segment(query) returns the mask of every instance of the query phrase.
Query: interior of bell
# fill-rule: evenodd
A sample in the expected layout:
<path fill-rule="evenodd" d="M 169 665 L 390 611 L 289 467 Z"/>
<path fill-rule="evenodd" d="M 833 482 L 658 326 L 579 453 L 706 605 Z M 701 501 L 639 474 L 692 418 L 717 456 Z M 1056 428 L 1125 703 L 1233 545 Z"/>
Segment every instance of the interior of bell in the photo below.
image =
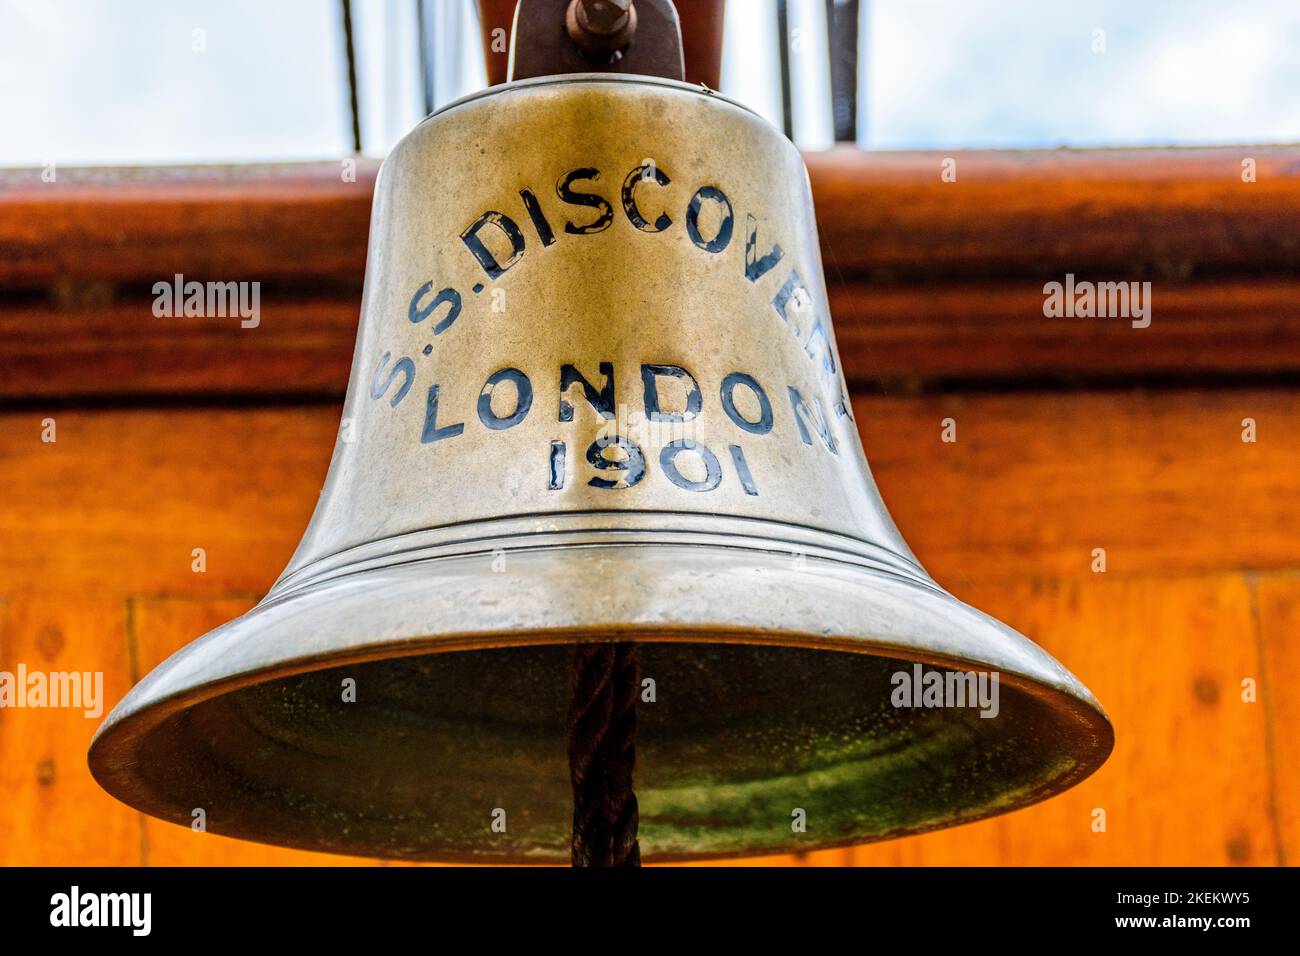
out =
<path fill-rule="evenodd" d="M 573 647 L 559 644 L 439 653 L 338 666 L 241 688 L 175 713 L 146 734 L 135 756 L 136 791 L 155 812 L 188 826 L 193 808 L 203 808 L 209 831 L 300 847 L 369 856 L 469 861 L 567 862 L 573 808 L 564 738 Z M 997 717 L 981 717 L 978 707 L 902 708 L 892 705 L 893 674 L 913 671 L 910 661 L 863 654 L 766 645 L 641 642 L 641 680 L 652 679 L 654 700 L 639 702 L 636 781 L 642 853 L 649 860 L 731 856 L 861 842 L 971 820 L 1032 802 L 1067 786 L 1101 761 L 1106 744 L 1071 697 L 1000 681 Z M 347 680 L 354 681 L 355 701 L 344 701 Z M 791 829 L 801 809 L 807 830 Z M 492 828 L 504 810 L 504 833 Z"/>

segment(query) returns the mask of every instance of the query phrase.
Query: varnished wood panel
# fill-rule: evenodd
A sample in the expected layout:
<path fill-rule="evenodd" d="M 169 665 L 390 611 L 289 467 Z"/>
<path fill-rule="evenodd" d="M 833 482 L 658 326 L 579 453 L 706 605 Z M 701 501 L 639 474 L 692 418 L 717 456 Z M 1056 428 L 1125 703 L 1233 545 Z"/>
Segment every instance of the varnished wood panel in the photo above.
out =
<path fill-rule="evenodd" d="M 913 387 L 961 379 L 1071 382 L 1175 376 L 1300 374 L 1296 277 L 1300 264 L 1300 155 L 1294 147 L 1151 150 L 887 153 L 843 147 L 806 156 L 819 218 L 822 254 L 847 377 L 860 385 Z M 38 170 L 0 170 L 0 398 L 12 400 L 100 395 L 343 394 L 356 326 L 377 163 L 362 159 L 355 169 L 340 163 L 160 169 L 60 170 L 56 182 L 42 183 Z M 155 318 L 151 286 L 178 273 L 198 281 L 261 282 L 264 314 L 257 329 L 240 329 L 238 319 Z M 1151 327 L 1134 330 L 1125 319 L 1044 318 L 1042 285 L 1068 273 L 1083 281 L 1151 281 Z M 1256 182 L 1242 182 L 1242 158 L 1256 160 Z M 957 182 L 939 178 L 945 159 L 957 160 Z"/>
<path fill-rule="evenodd" d="M 1151 326 L 1136 330 L 1126 319 L 1044 318 L 1042 280 L 1029 278 L 925 286 L 852 282 L 828 276 L 831 309 L 843 367 L 850 382 L 880 391 L 932 388 L 957 379 L 987 382 L 1121 382 L 1161 377 L 1183 380 L 1193 376 L 1298 375 L 1300 365 L 1300 282 L 1287 277 L 1217 279 L 1153 284 Z M 154 317 L 150 297 L 142 292 L 121 293 L 102 305 L 64 304 L 42 300 L 0 305 L 0 398 L 27 400 L 103 397 L 266 395 L 342 397 L 348 381 L 360 307 L 360 287 L 328 295 L 268 287 L 261 295 L 259 326 L 244 330 L 238 318 Z"/>
<path fill-rule="evenodd" d="M 1242 574 L 1122 580 L 1099 574 L 1077 579 L 987 583 L 955 590 L 958 596 L 1030 635 L 1066 664 L 1103 701 L 1116 730 L 1116 751 L 1097 773 L 1067 793 L 1020 812 L 952 830 L 856 849 L 853 861 L 860 864 L 1053 865 L 1189 865 L 1276 864 L 1283 856 L 1268 808 L 1279 792 L 1300 787 L 1300 778 L 1275 776 L 1268 752 L 1266 708 L 1241 700 L 1241 680 L 1259 675 L 1261 666 L 1249 585 Z M 1105 833 L 1092 830 L 1094 809 L 1105 810 Z"/>
<path fill-rule="evenodd" d="M 915 552 L 952 592 L 1041 641 L 1097 693 L 1117 724 L 1116 755 L 1094 778 L 1047 804 L 992 821 L 896 842 L 776 861 L 801 864 L 988 863 L 1271 863 L 1299 857 L 1296 793 L 1300 793 L 1300 665 L 1294 638 L 1300 617 L 1297 448 L 1300 394 L 1286 390 L 1125 392 L 859 397 L 853 406 L 882 491 Z M 325 405 L 277 408 L 67 409 L 55 412 L 59 442 L 42 444 L 40 412 L 0 414 L 0 670 L 24 661 L 58 669 L 103 669 L 112 700 L 170 651 L 244 609 L 271 585 L 305 526 L 327 466 L 339 410 Z M 328 858 L 250 845 L 143 819 L 101 793 L 85 771 L 84 750 L 97 722 L 60 711 L 0 711 L 0 785 L 10 797 L 0 809 L 0 863 L 75 862 L 204 864 L 325 862 Z M 1240 418 L 1257 418 L 1259 442 L 1241 443 Z M 1241 701 L 1240 683 L 1256 676 L 1260 701 Z M 1091 548 L 1107 548 L 1108 571 L 1093 573 Z M 957 420 L 957 443 L 939 441 L 944 417 Z M 1095 806 L 1107 810 L 1107 833 L 1090 830 Z M 191 548 L 206 548 L 207 572 L 193 572 Z"/>
<path fill-rule="evenodd" d="M 0 289 L 35 288 L 59 291 L 79 282 L 152 283 L 178 272 L 197 278 L 314 282 L 357 281 L 363 268 L 377 161 L 348 159 L 330 163 L 224 166 L 59 169 L 53 183 L 42 182 L 40 169 L 0 171 Z"/>
<path fill-rule="evenodd" d="M 1264 374 L 1293 375 L 1300 370 L 1300 283 L 1289 277 L 1199 279 L 1185 282 L 1154 280 L 1150 292 L 1151 325 L 1137 329 L 1125 318 L 1048 318 L 1043 315 L 1044 298 L 1042 277 L 926 284 L 848 282 L 828 274 L 830 304 L 843 368 L 850 382 L 888 391 L 913 387 L 939 388 L 954 380 L 1006 385 L 1052 381 L 1069 385 L 1219 378 Z"/>
<path fill-rule="evenodd" d="M 1300 170 L 1296 146 L 1159 149 L 887 152 L 844 147 L 806 154 L 827 265 L 833 274 L 885 280 L 1079 273 L 1081 278 L 1183 278 L 1198 274 L 1293 272 L 1300 263 L 1300 246 L 1292 242 L 1300 209 Z M 363 159 L 352 182 L 341 162 L 258 166 L 59 170 L 56 183 L 44 183 L 39 169 L 0 171 L 0 287 L 47 287 L 71 277 L 129 282 L 155 282 L 160 268 L 188 273 L 301 280 L 328 278 L 359 281 L 377 162 Z M 1242 181 L 1242 160 L 1256 161 L 1255 182 Z M 940 178 L 946 159 L 956 160 L 956 182 Z"/>
<path fill-rule="evenodd" d="M 256 328 L 242 329 L 239 318 L 154 317 L 149 295 L 133 294 L 100 306 L 67 308 L 45 302 L 0 308 L 0 398 L 62 400 L 97 397 L 192 396 L 207 400 L 223 396 L 276 395 L 343 397 L 348 382 L 360 308 L 360 290 L 354 295 L 312 296 L 268 291 L 260 297 L 260 321 Z M 112 328 L 112 336 L 100 335 L 99 328 Z"/>
<path fill-rule="evenodd" d="M 1295 269 L 1300 247 L 1282 238 L 1295 235 L 1300 202 L 1300 173 L 1294 147 L 1229 147 L 1160 149 L 865 152 L 849 145 L 807 155 L 828 269 L 890 280 L 964 276 L 1019 275 L 1062 277 L 1068 271 L 1093 279 L 1175 278 L 1238 271 L 1253 273 Z M 1243 181 L 1244 159 L 1255 161 L 1255 182 Z M 955 162 L 956 181 L 943 179 L 945 159 Z"/>
<path fill-rule="evenodd" d="M 338 410 L 332 406 L 264 410 L 200 409 L 146 412 L 65 410 L 51 414 L 15 413 L 0 416 L 0 477 L 9 491 L 0 514 L 0 595 L 19 593 L 82 595 L 88 593 L 117 595 L 170 593 L 208 596 L 265 592 L 286 564 L 311 513 L 325 475 L 338 424 Z M 47 445 L 39 439 L 46 416 L 54 419 L 58 441 Z M 203 548 L 206 571 L 194 571 L 195 548 Z"/>
<path fill-rule="evenodd" d="M 1268 810 L 1276 825 L 1279 840 L 1285 848 L 1285 864 L 1300 865 L 1300 573 L 1282 576 L 1267 576 L 1255 580 L 1262 658 L 1258 679 L 1261 707 L 1269 717 L 1270 733 L 1266 741 L 1278 786 Z"/>
<path fill-rule="evenodd" d="M 107 795 L 90 777 L 85 754 L 101 718 L 86 717 L 83 708 L 0 708 L 0 865 L 73 865 L 100 866 L 135 865 L 140 859 L 141 824 L 138 814 Z M 123 598 L 82 596 L 76 599 L 36 596 L 0 597 L 0 670 L 15 675 L 21 663 L 28 672 L 103 672 L 104 715 L 130 686 L 125 621 Z"/>
<path fill-rule="evenodd" d="M 1111 392 L 961 395 L 855 399 L 854 408 L 867 455 L 896 524 L 938 581 L 956 590 L 967 581 L 1018 576 L 1089 576 L 1094 549 L 1104 548 L 1109 576 L 1295 566 L 1300 549 L 1300 472 L 1295 451 L 1300 445 L 1300 393 L 1262 390 L 1177 391 L 1118 390 Z M 1241 421 L 1249 417 L 1257 423 L 1257 442 L 1243 442 Z M 945 418 L 955 421 L 956 443 L 940 441 Z"/>
<path fill-rule="evenodd" d="M 869 460 L 886 501 L 906 539 L 940 582 L 952 586 L 990 577 L 1088 575 L 1094 548 L 1105 548 L 1110 575 L 1294 567 L 1300 538 L 1300 473 L 1294 451 L 1300 444 L 1300 394 L 1285 390 L 1187 391 L 858 398 L 853 404 Z M 10 492 L 0 515 L 0 594 L 96 593 L 259 594 L 268 589 L 293 552 L 325 477 L 340 412 L 329 405 L 265 409 L 15 412 L 0 414 L 0 479 Z M 59 441 L 41 443 L 41 421 L 53 416 Z M 1241 442 L 1241 419 L 1257 421 L 1258 442 Z M 941 442 L 943 420 L 955 420 L 957 443 Z M 206 549 L 206 573 L 192 571 L 194 548 Z"/>

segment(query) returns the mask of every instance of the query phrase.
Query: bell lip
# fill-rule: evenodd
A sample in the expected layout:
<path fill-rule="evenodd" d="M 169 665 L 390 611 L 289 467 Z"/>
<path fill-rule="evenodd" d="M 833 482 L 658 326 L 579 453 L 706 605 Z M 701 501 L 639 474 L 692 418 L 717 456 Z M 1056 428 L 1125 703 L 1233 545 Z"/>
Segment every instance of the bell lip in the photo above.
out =
<path fill-rule="evenodd" d="M 578 643 L 594 639 L 659 643 L 738 644 L 794 647 L 890 658 L 959 670 L 997 670 L 999 681 L 1048 705 L 1057 731 L 1067 736 L 1060 749 L 1075 759 L 1072 768 L 999 806 L 984 808 L 967 818 L 862 837 L 799 841 L 799 851 L 859 845 L 961 825 L 1023 808 L 1066 791 L 1102 767 L 1114 748 L 1114 731 L 1108 716 L 1087 688 L 1042 649 L 1004 625 L 927 583 L 870 570 L 858 572 L 877 585 L 908 590 L 916 602 L 941 602 L 971 629 L 1025 644 L 1034 650 L 1029 659 L 1040 666 L 1019 669 L 972 654 L 944 653 L 881 638 L 813 633 L 809 630 L 730 628 L 715 624 L 673 627 L 659 622 L 612 628 L 565 624 L 535 627 L 506 634 L 482 628 L 443 633 L 394 636 L 361 647 L 337 636 L 340 646 L 311 654 L 277 645 L 281 652 L 262 666 L 241 670 L 210 681 L 167 689 L 166 683 L 200 647 L 206 660 L 223 660 L 231 648 L 249 639 L 271 607 L 293 619 L 294 605 L 320 604 L 331 584 L 308 588 L 271 605 L 265 602 L 176 652 L 152 671 L 116 705 L 98 729 L 89 747 L 88 762 L 92 777 L 111 795 L 140 811 L 184 826 L 189 817 L 133 774 L 140 742 L 162 723 L 197 704 L 246 687 L 313 671 L 391 658 L 480 649 Z M 401 859 L 470 864 L 544 864 L 565 862 L 568 857 L 513 854 L 507 850 L 468 854 L 436 851 Z M 697 853 L 665 851 L 644 853 L 649 862 L 738 859 L 793 852 L 793 843 L 731 851 Z M 212 832 L 274 845 L 365 858 L 382 854 L 329 847 L 276 834 L 227 831 L 214 826 Z M 361 573 L 351 584 L 359 594 L 366 590 L 365 577 L 411 576 L 412 566 Z M 438 591 L 438 581 L 425 573 L 414 578 L 416 596 Z M 804 569 L 787 574 L 786 587 L 800 588 L 817 578 Z M 750 586 L 772 585 L 755 572 Z M 756 568 L 741 567 L 741 580 Z"/>
<path fill-rule="evenodd" d="M 116 707 L 97 731 L 88 750 L 88 764 L 93 778 L 106 792 L 136 810 L 181 827 L 186 823 L 161 815 L 164 803 L 147 799 L 142 788 L 133 787 L 128 770 L 111 770 L 116 748 L 127 746 L 173 716 L 199 703 L 255 684 L 316 670 L 396 657 L 492 648 L 580 643 L 583 635 L 574 634 L 571 639 L 547 640 L 545 634 L 530 640 L 482 643 L 471 638 L 453 643 L 440 640 L 395 654 L 376 653 L 324 659 L 293 669 L 268 670 L 209 685 L 205 689 L 164 699 L 135 714 L 118 716 Z M 1076 720 L 1100 740 L 1092 759 L 1078 761 L 1073 769 L 1003 806 L 964 819 L 846 839 L 781 844 L 728 852 L 684 853 L 668 851 L 642 853 L 647 862 L 658 864 L 747 859 L 860 846 L 963 826 L 1024 809 L 1063 793 L 1098 771 L 1114 750 L 1114 730 L 1109 718 L 1101 708 L 1023 676 L 1003 671 L 1000 681 L 1055 708 L 1060 716 Z M 809 636 L 806 641 L 792 640 L 793 635 L 783 634 L 780 639 L 756 640 L 749 636 L 729 636 L 721 633 L 645 636 L 629 632 L 616 636 L 643 643 L 743 644 L 801 648 L 893 658 L 890 648 L 828 644 Z M 467 854 L 452 852 L 399 857 L 405 861 L 470 865 L 567 865 L 569 857 L 489 853 Z M 225 831 L 213 826 L 210 831 L 231 838 L 298 850 L 363 859 L 395 859 L 399 858 L 322 847 L 309 841 Z M 914 655 L 909 662 L 960 669 L 981 663 L 929 655 Z M 609 640 L 609 632 L 588 635 Z"/>

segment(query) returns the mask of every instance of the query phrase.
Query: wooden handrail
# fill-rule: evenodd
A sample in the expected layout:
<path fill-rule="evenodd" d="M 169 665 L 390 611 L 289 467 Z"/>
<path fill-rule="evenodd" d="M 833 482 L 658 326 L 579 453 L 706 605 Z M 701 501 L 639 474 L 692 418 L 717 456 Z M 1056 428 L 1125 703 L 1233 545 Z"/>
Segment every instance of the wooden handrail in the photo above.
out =
<path fill-rule="evenodd" d="M 850 147 L 806 154 L 828 266 L 848 277 L 926 280 L 1120 270 L 1127 278 L 1297 271 L 1300 266 L 1300 146 L 1195 149 L 980 152 L 869 152 Z M 341 163 L 255 166 L 60 170 L 56 183 L 42 183 L 39 170 L 0 170 L 0 288 L 42 284 L 72 276 L 145 281 L 170 259 L 197 272 L 203 267 L 286 279 L 359 278 L 377 163 L 361 160 L 350 182 Z M 1255 159 L 1257 182 L 1243 183 L 1241 160 Z M 958 181 L 942 182 L 943 163 L 955 161 Z"/>
<path fill-rule="evenodd" d="M 1147 150 L 875 153 L 845 147 L 806 155 L 818 212 L 831 303 L 847 375 L 853 383 L 915 387 L 950 381 L 1156 381 L 1193 375 L 1300 375 L 1300 147 Z M 226 167 L 60 170 L 55 183 L 42 182 L 39 170 L 0 171 L 0 398 L 286 393 L 337 396 L 345 386 L 363 278 L 370 205 L 377 165 L 365 160 L 353 169 L 342 163 Z M 178 272 L 191 278 L 262 281 L 262 324 L 254 334 L 227 320 L 153 318 L 149 286 Z M 1082 280 L 1153 281 L 1154 319 L 1150 329 L 1133 329 L 1123 320 L 1044 318 L 1042 284 L 1068 273 Z M 1254 160 L 1255 182 L 1242 181 L 1242 159 Z M 948 159 L 956 160 L 956 183 L 941 177 Z"/>

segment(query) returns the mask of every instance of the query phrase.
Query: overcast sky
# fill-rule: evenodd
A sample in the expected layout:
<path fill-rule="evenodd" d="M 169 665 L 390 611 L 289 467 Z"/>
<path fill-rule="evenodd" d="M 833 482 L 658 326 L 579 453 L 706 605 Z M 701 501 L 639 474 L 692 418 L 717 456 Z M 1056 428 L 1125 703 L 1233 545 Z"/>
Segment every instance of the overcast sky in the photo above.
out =
<path fill-rule="evenodd" d="M 1300 0 L 864 0 L 863 144 L 883 148 L 1273 142 L 1300 141 Z M 338 0 L 0 0 L 0 164 L 244 161 L 334 157 L 350 150 Z M 422 115 L 413 0 L 354 0 L 366 150 L 379 156 Z M 774 0 L 730 0 L 723 91 L 779 120 Z M 830 137 L 823 0 L 791 0 L 798 141 L 810 148 L 825 146 Z M 433 0 L 429 19 L 441 26 L 436 103 L 473 90 L 483 65 L 473 34 L 472 0 Z"/>

